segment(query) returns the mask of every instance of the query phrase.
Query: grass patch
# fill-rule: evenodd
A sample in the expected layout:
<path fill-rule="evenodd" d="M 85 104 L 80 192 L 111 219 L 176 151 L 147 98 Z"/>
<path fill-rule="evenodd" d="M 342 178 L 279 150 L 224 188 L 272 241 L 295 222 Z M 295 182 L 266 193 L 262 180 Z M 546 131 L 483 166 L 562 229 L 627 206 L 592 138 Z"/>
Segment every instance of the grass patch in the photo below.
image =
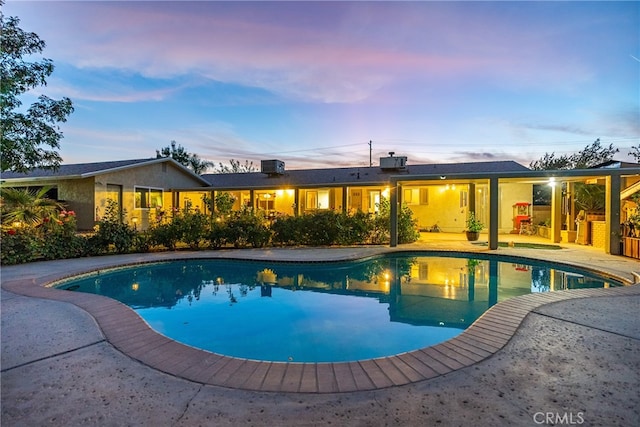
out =
<path fill-rule="evenodd" d="M 558 245 L 547 244 L 533 243 L 522 243 L 514 242 L 513 247 L 518 248 L 535 249 L 554 250 L 558 250 L 563 248 Z M 497 247 L 508 247 L 510 246 L 508 242 L 499 242 Z M 475 242 L 474 245 L 488 246 L 488 242 Z"/>

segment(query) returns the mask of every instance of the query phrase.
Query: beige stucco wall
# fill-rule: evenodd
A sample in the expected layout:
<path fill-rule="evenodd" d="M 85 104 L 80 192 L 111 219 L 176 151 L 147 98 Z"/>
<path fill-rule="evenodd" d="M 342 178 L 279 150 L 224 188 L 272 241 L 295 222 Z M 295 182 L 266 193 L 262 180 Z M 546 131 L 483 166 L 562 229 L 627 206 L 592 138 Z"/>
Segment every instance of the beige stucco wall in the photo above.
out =
<path fill-rule="evenodd" d="M 507 184 L 501 184 L 499 187 L 500 200 L 499 201 L 499 233 L 508 233 L 514 230 L 514 210 L 513 206 L 517 203 L 524 202 L 532 204 L 533 202 L 533 186 L 530 184 L 511 183 Z"/>
<path fill-rule="evenodd" d="M 413 213 L 420 229 L 427 230 L 437 224 L 442 232 L 461 232 L 465 230 L 467 217 L 471 208 L 470 203 L 470 191 L 475 191 L 475 209 L 477 218 L 488 227 L 489 217 L 489 207 L 488 186 L 484 184 L 477 184 L 473 187 L 468 184 L 442 184 L 415 186 L 403 186 L 403 191 L 407 189 L 424 188 L 428 190 L 428 204 L 408 204 Z M 499 206 L 498 219 L 499 233 L 510 233 L 513 228 L 513 205 L 518 202 L 532 202 L 532 184 L 500 184 L 499 189 Z"/>
<path fill-rule="evenodd" d="M 412 211 L 420 229 L 428 229 L 437 224 L 442 232 L 462 232 L 465 228 L 465 220 L 467 215 L 468 203 L 466 207 L 461 205 L 461 192 L 467 192 L 467 202 L 469 189 L 468 185 L 460 185 L 447 184 L 443 185 L 412 186 L 407 188 L 426 188 L 428 192 L 428 204 L 407 204 Z"/>
<path fill-rule="evenodd" d="M 94 225 L 94 177 L 89 178 L 63 181 L 58 184 L 58 199 L 64 200 L 69 210 L 75 210 L 78 230 L 91 230 Z"/>
<path fill-rule="evenodd" d="M 76 213 L 77 225 L 78 230 L 91 230 L 94 225 L 94 177 L 83 179 L 51 180 L 40 180 L 36 182 L 26 180 L 22 182 L 17 181 L 10 186 L 18 188 L 32 186 L 57 188 L 58 192 L 58 200 L 62 202 L 68 210 L 72 210 Z"/>
<path fill-rule="evenodd" d="M 135 207 L 134 189 L 137 186 L 163 190 L 162 210 L 167 211 L 173 208 L 172 194 L 167 190 L 174 188 L 185 188 L 201 186 L 202 184 L 192 176 L 183 171 L 169 162 L 165 162 L 135 167 L 98 175 L 95 179 L 95 204 L 98 217 L 102 215 L 107 204 L 107 185 L 121 185 L 122 189 L 123 208 L 125 212 L 124 219 L 126 223 L 135 224 L 138 229 L 146 229 L 155 216 L 155 209 L 143 209 Z"/>

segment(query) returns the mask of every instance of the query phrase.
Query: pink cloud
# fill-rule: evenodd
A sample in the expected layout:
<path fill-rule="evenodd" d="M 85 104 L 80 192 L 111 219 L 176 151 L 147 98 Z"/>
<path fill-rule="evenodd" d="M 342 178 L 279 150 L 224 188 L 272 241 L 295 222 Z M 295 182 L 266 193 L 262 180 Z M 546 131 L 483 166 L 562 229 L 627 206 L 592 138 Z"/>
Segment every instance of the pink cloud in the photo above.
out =
<path fill-rule="evenodd" d="M 577 80 L 590 77 L 577 61 L 566 60 L 552 67 L 545 66 L 557 54 L 546 44 L 546 37 L 517 34 L 509 25 L 488 14 L 478 17 L 455 10 L 422 4 L 387 5 L 383 4 L 314 5 L 315 19 L 311 19 L 303 3 L 267 5 L 216 3 L 144 2 L 56 3 L 45 14 L 52 27 L 43 37 L 48 41 L 51 55 L 80 67 L 134 70 L 150 77 L 169 77 L 192 73 L 200 74 L 212 79 L 260 87 L 288 96 L 326 102 L 353 102 L 365 100 L 381 88 L 407 78 L 434 79 L 487 75 L 497 80 L 506 78 L 516 84 L 545 84 L 570 75 Z"/>

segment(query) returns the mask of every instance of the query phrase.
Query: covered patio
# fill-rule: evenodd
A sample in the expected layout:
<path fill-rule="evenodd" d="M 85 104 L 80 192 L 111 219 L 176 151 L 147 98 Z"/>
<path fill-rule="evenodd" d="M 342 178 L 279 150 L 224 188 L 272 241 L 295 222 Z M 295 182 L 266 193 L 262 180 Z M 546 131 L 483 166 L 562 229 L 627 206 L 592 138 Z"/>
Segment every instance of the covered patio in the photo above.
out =
<path fill-rule="evenodd" d="M 468 184 L 470 189 L 468 205 L 471 212 L 482 208 L 488 211 L 484 238 L 490 250 L 496 250 L 501 242 L 509 242 L 517 240 L 534 241 L 542 240 L 548 244 L 571 244 L 576 242 L 571 232 L 576 232 L 580 217 L 575 204 L 574 190 L 576 183 L 603 185 L 604 189 L 604 215 L 599 224 L 601 241 L 596 246 L 608 254 L 620 255 L 624 253 L 621 225 L 627 218 L 621 202 L 640 191 L 640 167 L 618 168 L 593 168 L 592 169 L 512 172 L 410 176 L 391 176 L 391 247 L 397 246 L 398 208 L 403 202 L 403 187 L 420 184 L 425 185 L 437 183 Z M 509 184 L 549 185 L 551 189 L 549 221 L 547 236 L 513 233 L 501 234 L 501 226 L 505 221 L 504 217 L 511 207 L 502 205 L 502 187 Z M 460 238 L 465 239 L 464 234 L 460 233 Z M 425 233 L 430 236 L 439 233 Z"/>

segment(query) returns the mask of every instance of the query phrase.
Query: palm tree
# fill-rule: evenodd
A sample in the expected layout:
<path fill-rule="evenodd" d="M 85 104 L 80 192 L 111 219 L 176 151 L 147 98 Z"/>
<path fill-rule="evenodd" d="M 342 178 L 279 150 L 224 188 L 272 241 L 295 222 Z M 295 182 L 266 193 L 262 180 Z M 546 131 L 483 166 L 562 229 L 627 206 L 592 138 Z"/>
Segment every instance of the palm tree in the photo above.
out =
<path fill-rule="evenodd" d="M 45 218 L 49 218 L 57 215 L 58 211 L 63 210 L 64 206 L 60 203 L 47 197 L 46 194 L 51 187 L 44 187 L 38 190 L 34 189 L 0 188 L 2 220 L 4 224 L 11 224 L 18 222 L 28 225 L 35 226 L 41 224 Z"/>

